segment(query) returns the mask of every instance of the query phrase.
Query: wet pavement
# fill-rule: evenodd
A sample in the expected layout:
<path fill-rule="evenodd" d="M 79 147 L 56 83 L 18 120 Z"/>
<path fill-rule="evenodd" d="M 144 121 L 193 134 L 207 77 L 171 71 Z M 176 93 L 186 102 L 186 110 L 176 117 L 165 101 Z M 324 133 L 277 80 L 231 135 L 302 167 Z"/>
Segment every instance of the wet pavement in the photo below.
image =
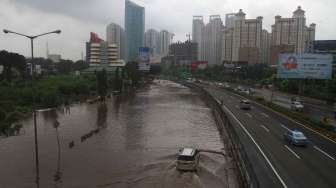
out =
<path fill-rule="evenodd" d="M 179 147 L 188 146 L 206 149 L 219 150 L 224 147 L 210 109 L 205 104 L 196 93 L 180 85 L 167 81 L 155 81 L 149 86 L 131 94 L 116 96 L 106 101 L 106 104 L 76 104 L 71 106 L 70 113 L 59 110 L 46 111 L 38 113 L 38 129 L 40 168 L 40 187 L 72 188 L 101 187 L 184 187 L 237 187 L 237 183 L 231 160 L 217 154 L 201 154 L 198 173 L 176 171 L 176 155 Z M 34 144 L 32 119 L 26 119 L 20 136 L 15 136 L 0 140 L 0 187 L 7 188 L 36 187 L 35 182 Z M 59 128 L 54 128 L 55 120 L 59 122 Z"/>

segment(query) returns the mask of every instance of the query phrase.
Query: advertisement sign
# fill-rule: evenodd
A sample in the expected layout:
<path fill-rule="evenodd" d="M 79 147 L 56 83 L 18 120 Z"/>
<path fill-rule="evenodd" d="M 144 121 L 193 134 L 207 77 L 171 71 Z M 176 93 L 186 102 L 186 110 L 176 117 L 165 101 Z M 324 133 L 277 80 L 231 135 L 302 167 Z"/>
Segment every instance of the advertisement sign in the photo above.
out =
<path fill-rule="evenodd" d="M 139 70 L 142 71 L 149 71 L 150 69 L 150 48 L 146 47 L 140 47 L 139 50 Z"/>
<path fill-rule="evenodd" d="M 302 55 L 294 54 L 280 54 L 278 58 L 277 75 L 278 78 L 286 78 L 309 79 L 331 79 L 332 75 L 332 63 L 333 59 L 332 55 L 328 54 L 300 54 Z"/>
<path fill-rule="evenodd" d="M 194 71 L 199 70 L 197 69 L 203 70 L 207 68 L 208 66 L 208 62 L 206 61 L 195 61 L 191 63 L 191 70 Z"/>

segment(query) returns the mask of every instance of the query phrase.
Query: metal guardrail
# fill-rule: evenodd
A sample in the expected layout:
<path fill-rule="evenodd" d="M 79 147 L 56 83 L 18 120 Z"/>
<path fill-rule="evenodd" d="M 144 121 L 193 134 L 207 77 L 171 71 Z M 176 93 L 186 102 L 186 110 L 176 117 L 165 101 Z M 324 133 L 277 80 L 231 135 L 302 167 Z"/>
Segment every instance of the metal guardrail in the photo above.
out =
<path fill-rule="evenodd" d="M 216 99 L 208 92 L 203 88 L 195 84 L 186 82 L 178 82 L 190 88 L 197 90 L 198 92 L 212 109 L 214 115 L 223 140 L 225 146 L 228 151 L 229 156 L 233 158 L 235 166 L 239 172 L 240 187 L 253 188 L 260 187 L 259 183 L 252 165 L 247 155 L 243 145 L 241 142 L 239 137 L 230 120 Z"/>

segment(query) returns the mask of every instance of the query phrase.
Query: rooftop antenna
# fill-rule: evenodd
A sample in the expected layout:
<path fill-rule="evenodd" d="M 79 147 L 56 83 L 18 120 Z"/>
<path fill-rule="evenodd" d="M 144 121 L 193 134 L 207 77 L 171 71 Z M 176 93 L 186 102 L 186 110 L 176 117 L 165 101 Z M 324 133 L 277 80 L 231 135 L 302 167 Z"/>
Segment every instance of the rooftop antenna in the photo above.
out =
<path fill-rule="evenodd" d="M 188 37 L 188 41 L 190 42 L 191 40 L 191 36 L 189 32 L 186 36 Z"/>
<path fill-rule="evenodd" d="M 48 42 L 46 42 L 46 58 L 50 57 L 49 56 L 49 51 Z"/>

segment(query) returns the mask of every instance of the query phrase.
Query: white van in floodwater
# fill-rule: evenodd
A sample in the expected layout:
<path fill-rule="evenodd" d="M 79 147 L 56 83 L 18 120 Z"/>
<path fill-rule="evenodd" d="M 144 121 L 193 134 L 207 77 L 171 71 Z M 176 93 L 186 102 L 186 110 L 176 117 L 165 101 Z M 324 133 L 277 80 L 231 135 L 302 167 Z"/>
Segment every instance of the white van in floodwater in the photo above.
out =
<path fill-rule="evenodd" d="M 182 148 L 184 149 L 180 149 L 179 152 L 177 159 L 177 167 L 176 165 L 177 170 L 186 171 L 196 171 L 199 161 L 199 152 L 197 149 L 191 148 Z"/>

